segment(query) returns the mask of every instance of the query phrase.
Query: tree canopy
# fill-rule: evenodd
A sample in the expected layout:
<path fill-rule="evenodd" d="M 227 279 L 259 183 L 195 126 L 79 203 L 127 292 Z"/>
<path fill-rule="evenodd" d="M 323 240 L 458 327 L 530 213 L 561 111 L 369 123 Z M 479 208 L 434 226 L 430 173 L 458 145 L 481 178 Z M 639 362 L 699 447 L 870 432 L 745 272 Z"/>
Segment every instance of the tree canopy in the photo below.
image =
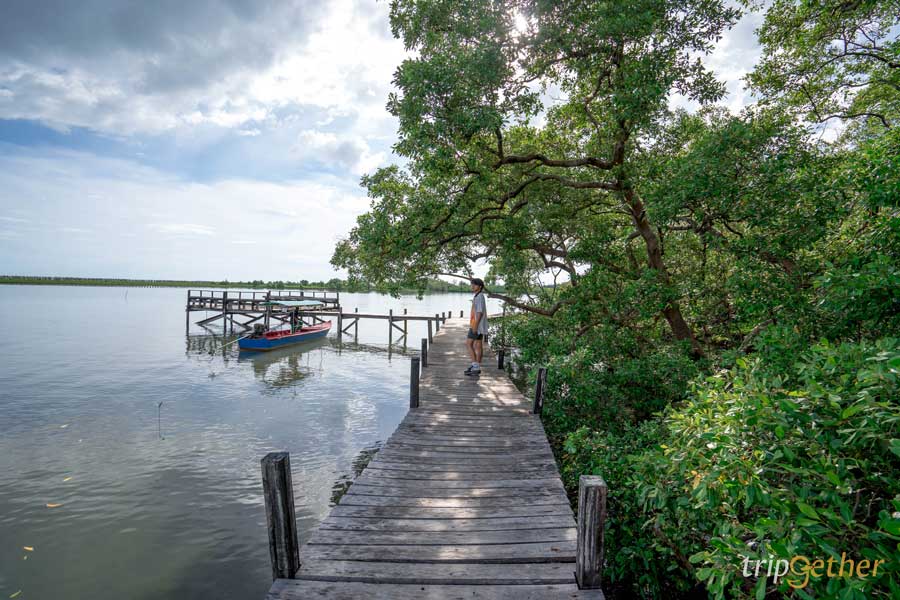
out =
<path fill-rule="evenodd" d="M 833 555 L 836 548 L 897 560 L 900 458 L 900 410 L 896 402 L 900 372 L 900 93 L 900 5 L 895 1 L 782 0 L 736 4 L 715 0 L 632 0 L 613 2 L 394 0 L 391 13 L 392 30 L 412 54 L 396 71 L 389 109 L 400 121 L 395 151 L 405 161 L 362 178 L 372 206 L 336 249 L 332 261 L 354 279 L 393 289 L 422 286 L 430 276 L 470 277 L 477 265 L 488 265 L 488 284 L 504 284 L 497 296 L 518 311 L 502 323 L 499 338 L 518 347 L 523 366 L 551 365 L 544 421 L 570 488 L 581 473 L 596 472 L 623 486 L 612 496 L 616 549 L 609 567 L 613 595 L 674 598 L 700 590 L 717 598 L 796 593 L 799 597 L 886 598 L 900 591 L 899 567 L 869 581 L 817 581 L 801 593 L 767 579 L 747 580 L 728 567 L 741 555 Z M 750 9 L 766 12 L 758 33 L 763 55 L 746 80 L 757 101 L 736 115 L 720 106 L 724 88 L 702 57 Z"/>

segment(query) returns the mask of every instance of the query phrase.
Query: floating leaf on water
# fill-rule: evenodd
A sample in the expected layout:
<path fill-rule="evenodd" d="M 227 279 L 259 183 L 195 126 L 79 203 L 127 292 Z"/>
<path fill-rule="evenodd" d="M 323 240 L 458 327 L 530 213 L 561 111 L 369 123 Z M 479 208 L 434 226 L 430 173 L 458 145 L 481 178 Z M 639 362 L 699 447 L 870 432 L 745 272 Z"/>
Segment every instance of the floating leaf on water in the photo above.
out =
<path fill-rule="evenodd" d="M 33 552 L 34 551 L 34 547 L 28 546 L 23 546 L 23 549 L 29 552 Z"/>
<path fill-rule="evenodd" d="M 46 506 L 48 508 L 54 508 L 62 506 L 62 504 L 60 503 L 47 503 Z"/>
<path fill-rule="evenodd" d="M 64 424 L 59 427 L 62 429 L 64 429 L 68 427 L 70 425 L 68 424 Z"/>
<path fill-rule="evenodd" d="M 10 599 L 15 598 L 19 596 L 22 592 L 22 590 L 18 590 L 9 596 Z"/>
<path fill-rule="evenodd" d="M 72 479 L 72 476 L 68 476 L 62 479 L 63 482 L 66 482 Z"/>

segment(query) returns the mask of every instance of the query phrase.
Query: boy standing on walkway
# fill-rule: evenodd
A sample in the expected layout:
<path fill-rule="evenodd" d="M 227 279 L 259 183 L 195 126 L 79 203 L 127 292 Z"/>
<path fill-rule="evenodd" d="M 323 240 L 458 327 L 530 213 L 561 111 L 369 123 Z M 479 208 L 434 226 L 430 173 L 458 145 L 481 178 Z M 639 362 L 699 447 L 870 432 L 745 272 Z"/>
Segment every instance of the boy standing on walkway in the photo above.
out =
<path fill-rule="evenodd" d="M 480 364 L 483 354 L 483 340 L 488 331 L 488 327 L 484 292 L 484 283 L 481 279 L 475 278 L 471 280 L 471 289 L 475 295 L 472 300 L 469 328 L 466 341 L 472 363 L 465 371 L 465 375 L 479 375 L 481 371 Z"/>

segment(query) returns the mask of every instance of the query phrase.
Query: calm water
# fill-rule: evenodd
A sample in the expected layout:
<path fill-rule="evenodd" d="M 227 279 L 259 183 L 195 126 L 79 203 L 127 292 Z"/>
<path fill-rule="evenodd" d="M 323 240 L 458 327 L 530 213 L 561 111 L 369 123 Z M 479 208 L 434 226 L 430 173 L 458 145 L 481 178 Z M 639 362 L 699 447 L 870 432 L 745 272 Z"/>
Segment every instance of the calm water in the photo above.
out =
<path fill-rule="evenodd" d="M 408 357 L 401 346 L 388 354 L 386 321 L 362 321 L 357 345 L 348 336 L 340 346 L 334 338 L 250 358 L 238 355 L 236 344 L 224 348 L 220 325 L 208 331 L 194 325 L 188 338 L 184 334 L 185 289 L 0 286 L 0 310 L 5 317 L 3 361 L 0 365 L 0 599 L 22 591 L 17 598 L 261 598 L 271 581 L 258 460 L 269 451 L 288 450 L 291 454 L 298 524 L 302 539 L 325 516 L 337 493 L 352 479 L 356 465 L 391 434 L 408 409 Z M 374 294 L 340 294 L 345 310 L 426 314 L 468 308 L 468 295 L 446 294 L 395 299 Z M 425 324 L 410 324 L 411 351 L 425 334 Z"/>

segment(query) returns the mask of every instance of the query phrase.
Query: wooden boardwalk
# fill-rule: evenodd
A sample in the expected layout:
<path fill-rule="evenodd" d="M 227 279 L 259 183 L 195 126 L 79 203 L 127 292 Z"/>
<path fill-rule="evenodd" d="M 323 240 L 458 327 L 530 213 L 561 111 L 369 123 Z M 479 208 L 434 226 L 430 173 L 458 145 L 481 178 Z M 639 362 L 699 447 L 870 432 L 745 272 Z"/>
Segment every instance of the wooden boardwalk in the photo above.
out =
<path fill-rule="evenodd" d="M 574 518 L 539 418 L 531 414 L 531 404 L 496 365 L 496 358 L 486 354 L 479 378 L 462 375 L 468 363 L 464 343 L 467 322 L 452 319 L 435 335 L 420 382 L 420 405 L 409 414 L 300 551 L 301 568 L 294 579 L 277 579 L 268 593 L 267 600 L 330 599 L 527 599 L 560 598 L 602 600 L 601 590 L 579 590 L 575 582 L 576 531 Z"/>

